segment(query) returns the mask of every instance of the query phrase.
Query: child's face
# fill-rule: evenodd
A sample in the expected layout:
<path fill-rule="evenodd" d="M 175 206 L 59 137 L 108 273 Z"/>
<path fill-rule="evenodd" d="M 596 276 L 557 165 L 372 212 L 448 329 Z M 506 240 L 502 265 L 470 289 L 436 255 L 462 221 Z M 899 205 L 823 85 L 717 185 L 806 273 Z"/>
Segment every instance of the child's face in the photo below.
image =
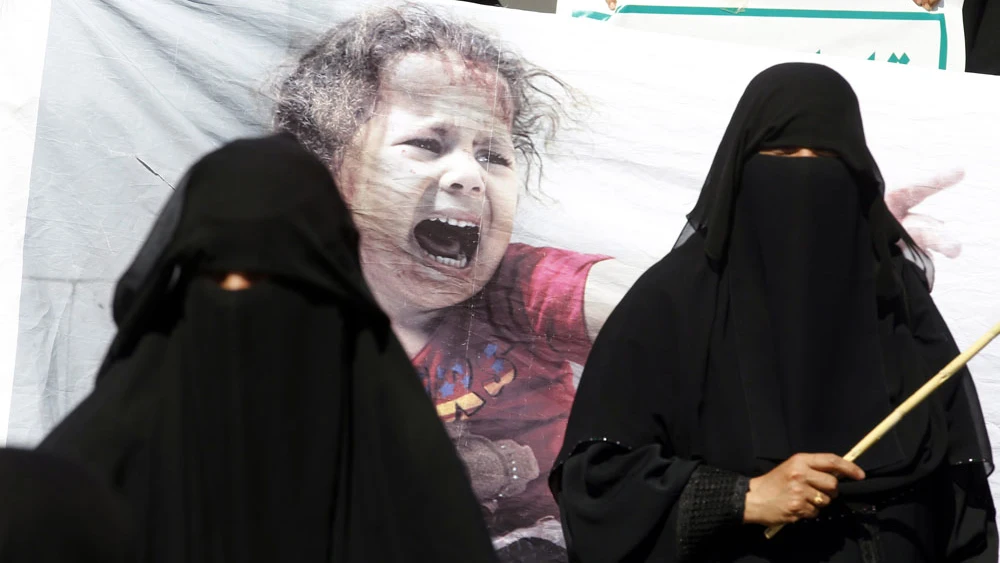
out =
<path fill-rule="evenodd" d="M 358 132 L 345 154 L 336 176 L 361 233 L 361 255 L 366 277 L 381 304 L 390 314 L 427 312 L 461 303 L 477 293 L 494 274 L 510 241 L 519 192 L 509 114 L 505 110 L 507 85 L 487 70 L 468 66 L 457 55 L 433 54 L 408 54 L 384 70 L 375 115 Z"/>

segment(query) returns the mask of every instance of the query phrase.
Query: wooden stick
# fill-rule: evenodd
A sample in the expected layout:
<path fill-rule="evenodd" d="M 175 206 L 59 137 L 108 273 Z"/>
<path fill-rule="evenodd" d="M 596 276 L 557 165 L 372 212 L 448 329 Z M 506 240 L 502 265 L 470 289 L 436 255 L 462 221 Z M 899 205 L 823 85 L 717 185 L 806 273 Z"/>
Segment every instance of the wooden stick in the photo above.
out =
<path fill-rule="evenodd" d="M 1000 322 L 993 327 L 968 349 L 962 353 L 948 364 L 937 374 L 915 392 L 882 421 L 843 457 L 846 461 L 853 462 L 887 433 L 908 413 L 942 385 L 964 366 L 986 346 L 1000 334 Z M 769 527 L 765 532 L 765 537 L 770 540 L 783 528 L 784 524 Z"/>

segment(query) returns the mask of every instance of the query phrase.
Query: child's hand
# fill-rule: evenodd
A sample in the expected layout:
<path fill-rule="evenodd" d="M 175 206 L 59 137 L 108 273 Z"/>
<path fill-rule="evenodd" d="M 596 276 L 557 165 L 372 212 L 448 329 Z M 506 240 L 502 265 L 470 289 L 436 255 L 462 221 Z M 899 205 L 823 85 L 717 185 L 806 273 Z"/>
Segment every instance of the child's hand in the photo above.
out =
<path fill-rule="evenodd" d="M 962 248 L 961 242 L 952 237 L 948 232 L 943 222 L 928 216 L 910 212 L 910 209 L 918 205 L 927 198 L 943 190 L 954 186 L 964 179 L 964 171 L 958 170 L 936 178 L 924 184 L 905 187 L 888 192 L 885 196 L 887 207 L 912 237 L 918 246 L 924 250 L 937 252 L 949 258 L 955 258 L 960 255 Z"/>
<path fill-rule="evenodd" d="M 928 11 L 932 11 L 936 6 L 940 0 L 913 0 L 915 4 L 922 7 Z"/>

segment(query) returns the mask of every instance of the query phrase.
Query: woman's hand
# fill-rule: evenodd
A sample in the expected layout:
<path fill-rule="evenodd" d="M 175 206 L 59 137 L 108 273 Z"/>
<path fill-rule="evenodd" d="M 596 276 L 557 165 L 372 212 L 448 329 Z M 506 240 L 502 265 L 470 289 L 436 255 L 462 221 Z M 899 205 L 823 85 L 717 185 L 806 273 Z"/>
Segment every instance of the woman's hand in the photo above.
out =
<path fill-rule="evenodd" d="M 905 187 L 887 192 L 885 198 L 887 207 L 914 240 L 919 247 L 928 252 L 933 251 L 954 259 L 961 254 L 962 246 L 958 240 L 950 236 L 942 222 L 928 216 L 910 212 L 911 208 L 915 207 L 931 196 L 956 185 L 964 179 L 964 171 L 957 170 L 933 179 L 925 184 Z"/>
<path fill-rule="evenodd" d="M 834 454 L 796 454 L 765 475 L 751 479 L 745 507 L 744 523 L 768 526 L 793 523 L 801 519 L 815 518 L 821 508 L 829 504 L 837 495 L 838 475 L 857 480 L 864 479 L 864 472 L 856 465 Z"/>
<path fill-rule="evenodd" d="M 606 0 L 608 7 L 611 11 L 615 11 L 617 4 L 617 0 Z"/>
<path fill-rule="evenodd" d="M 925 10 L 930 11 L 938 4 L 940 0 L 913 0 L 915 4 L 924 8 Z"/>

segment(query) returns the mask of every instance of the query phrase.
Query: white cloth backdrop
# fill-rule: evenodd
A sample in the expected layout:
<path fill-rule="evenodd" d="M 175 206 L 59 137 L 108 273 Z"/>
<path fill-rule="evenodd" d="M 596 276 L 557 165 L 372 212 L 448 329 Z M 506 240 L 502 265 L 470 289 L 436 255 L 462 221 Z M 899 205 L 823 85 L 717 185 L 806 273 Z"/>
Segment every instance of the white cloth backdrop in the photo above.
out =
<path fill-rule="evenodd" d="M 134 253 L 170 189 L 196 157 L 230 139 L 268 131 L 270 83 L 313 37 L 370 3 L 317 0 L 274 1 L 52 0 L 18 0 L 1 4 L 0 33 L 0 230 L 0 442 L 34 444 L 90 390 L 95 370 L 113 333 L 108 306 L 113 284 Z M 670 249 L 697 194 L 729 116 L 749 79 L 777 61 L 816 60 L 842 71 L 859 93 L 871 147 L 892 191 L 951 175 L 954 185 L 923 201 L 905 221 L 910 228 L 931 227 L 961 244 L 957 257 L 935 256 L 937 279 L 934 295 L 960 346 L 966 346 L 1000 318 L 998 233 L 1000 164 L 995 152 L 1000 143 L 1000 79 L 942 72 L 901 65 L 756 48 L 613 28 L 605 22 L 480 7 L 452 2 L 441 8 L 495 33 L 516 50 L 579 90 L 587 115 L 545 150 L 544 198 L 521 197 L 513 241 L 609 256 L 643 269 Z M 1000 348 L 989 348 L 971 363 L 995 446 L 1000 444 Z"/>

